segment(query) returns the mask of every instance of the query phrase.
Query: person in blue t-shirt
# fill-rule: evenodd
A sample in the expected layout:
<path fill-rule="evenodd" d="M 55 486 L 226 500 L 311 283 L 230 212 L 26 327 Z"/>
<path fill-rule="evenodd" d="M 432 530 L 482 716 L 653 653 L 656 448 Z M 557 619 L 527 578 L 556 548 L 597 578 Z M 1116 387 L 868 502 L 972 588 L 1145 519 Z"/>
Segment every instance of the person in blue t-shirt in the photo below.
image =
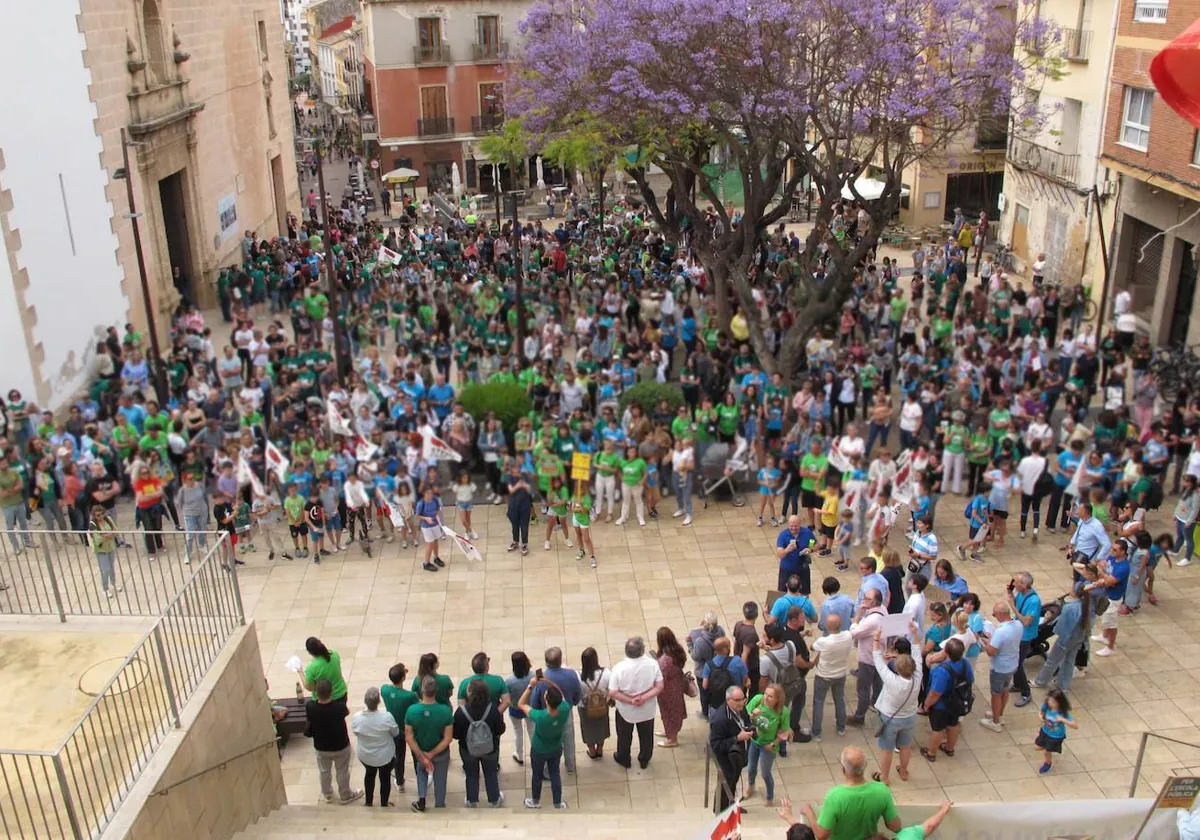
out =
<path fill-rule="evenodd" d="M 854 600 L 844 593 L 840 592 L 841 584 L 837 577 L 830 576 L 825 578 L 822 584 L 822 591 L 825 597 L 821 605 L 818 621 L 818 627 L 824 635 L 828 635 L 827 622 L 831 615 L 840 616 L 842 628 L 851 626 L 855 608 Z"/>
<path fill-rule="evenodd" d="M 992 517 L 992 506 L 989 500 L 990 483 L 983 479 L 978 487 L 978 491 L 964 510 L 964 516 L 968 522 L 968 543 L 956 545 L 956 551 L 960 560 L 965 562 L 968 558 L 975 562 L 983 563 L 981 552 L 989 530 Z"/>
<path fill-rule="evenodd" d="M 781 591 L 785 590 L 788 578 L 794 574 L 799 575 L 801 582 L 800 593 L 811 594 L 811 552 L 815 549 L 816 541 L 813 531 L 807 527 L 801 526 L 799 517 L 794 515 L 788 518 L 788 527 L 779 533 L 776 544 L 776 553 L 779 563 L 777 589 Z"/>
<path fill-rule="evenodd" d="M 731 685 L 746 688 L 749 680 L 749 673 L 743 658 L 731 655 L 731 640 L 725 636 L 716 640 L 713 645 L 714 654 L 711 660 L 705 664 L 699 676 L 703 686 L 707 690 L 709 680 L 714 669 L 723 669 L 728 671 L 731 678 Z"/>
<path fill-rule="evenodd" d="M 1047 524 L 1049 533 L 1055 534 L 1057 525 L 1065 529 L 1069 526 L 1072 501 L 1066 491 L 1082 460 L 1084 445 L 1082 441 L 1072 441 L 1071 446 L 1050 460 L 1050 467 L 1054 480 L 1048 512 Z M 1062 507 L 1061 525 L 1058 512 Z"/>
<path fill-rule="evenodd" d="M 787 591 L 773 602 L 769 614 L 769 619 L 781 625 L 786 623 L 789 610 L 793 606 L 799 607 L 808 621 L 813 622 L 818 622 L 818 614 L 815 606 L 809 597 L 800 593 L 800 579 L 798 575 L 791 575 L 787 581 Z"/>
<path fill-rule="evenodd" d="M 1044 755 L 1044 762 L 1039 771 L 1040 775 L 1048 773 L 1052 767 L 1052 755 L 1056 753 L 1061 754 L 1067 728 L 1077 729 L 1078 725 L 1071 714 L 1070 703 L 1065 692 L 1057 688 L 1049 691 L 1038 715 L 1042 724 L 1034 744 L 1042 748 Z"/>
<path fill-rule="evenodd" d="M 1088 591 L 1098 588 L 1103 588 L 1109 600 L 1108 608 L 1096 618 L 1105 643 L 1102 649 L 1094 653 L 1098 656 L 1106 657 L 1113 655 L 1118 630 L 1117 623 L 1131 572 L 1131 555 L 1135 548 L 1129 539 L 1119 539 L 1113 542 L 1111 555 L 1105 563 L 1101 564 L 1101 577 L 1094 583 L 1089 584 L 1085 587 Z"/>
<path fill-rule="evenodd" d="M 446 565 L 438 555 L 438 541 L 443 533 L 441 527 L 441 504 L 432 486 L 427 485 L 422 492 L 422 498 L 418 500 L 414 508 L 414 513 L 425 544 L 425 557 L 422 567 L 425 571 L 435 572 Z"/>
<path fill-rule="evenodd" d="M 762 528 L 765 509 L 769 506 L 771 514 L 770 523 L 773 527 L 779 525 L 775 505 L 775 498 L 779 485 L 781 475 L 773 455 L 767 455 L 765 466 L 758 471 L 757 476 L 760 498 L 760 509 L 757 520 L 757 526 Z"/>
<path fill-rule="evenodd" d="M 931 669 L 928 690 L 922 706 L 928 714 L 932 732 L 929 745 L 921 748 L 920 753 L 931 763 L 936 761 L 939 750 L 952 758 L 960 731 L 961 711 L 954 690 L 954 684 L 965 680 L 967 685 L 973 685 L 975 677 L 971 663 L 964 656 L 964 646 L 961 640 L 952 638 L 945 642 L 946 660 Z"/>
<path fill-rule="evenodd" d="M 1013 577 L 1008 588 L 1008 600 L 1013 616 L 1024 626 L 1020 644 L 1018 666 L 1014 676 L 1014 688 L 1020 692 L 1021 697 L 1013 703 L 1015 707 L 1023 707 L 1032 701 L 1032 689 L 1024 668 L 1025 659 L 1029 654 L 1032 643 L 1037 638 L 1040 626 L 1042 610 L 1042 601 L 1039 594 L 1033 588 L 1034 577 L 1028 572 L 1022 571 Z"/>

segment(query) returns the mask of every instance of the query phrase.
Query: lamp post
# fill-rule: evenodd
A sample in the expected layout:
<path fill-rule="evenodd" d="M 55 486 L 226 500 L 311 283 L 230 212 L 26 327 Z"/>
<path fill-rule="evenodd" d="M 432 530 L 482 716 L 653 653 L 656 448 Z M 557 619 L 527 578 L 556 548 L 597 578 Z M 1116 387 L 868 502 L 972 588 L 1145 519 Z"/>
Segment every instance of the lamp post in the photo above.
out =
<path fill-rule="evenodd" d="M 131 220 L 144 309 L 146 313 L 151 355 L 149 362 L 153 384 L 159 404 L 165 406 L 168 400 L 168 392 L 157 330 L 156 321 L 147 273 L 138 219 L 142 215 L 136 211 L 135 199 L 129 160 L 128 146 L 138 144 L 129 142 L 124 126 L 120 131 L 122 153 L 122 169 L 113 175 L 116 179 L 125 179 L 128 205 L 129 210 L 125 217 Z"/>
<path fill-rule="evenodd" d="M 326 255 L 327 283 L 331 319 L 333 324 L 333 341 L 338 383 L 344 384 L 346 361 L 340 337 L 339 315 L 340 310 L 336 276 L 336 265 L 332 245 L 329 204 L 323 176 L 323 142 L 319 138 L 314 141 L 314 152 L 317 165 L 318 186 L 323 212 L 324 244 Z"/>

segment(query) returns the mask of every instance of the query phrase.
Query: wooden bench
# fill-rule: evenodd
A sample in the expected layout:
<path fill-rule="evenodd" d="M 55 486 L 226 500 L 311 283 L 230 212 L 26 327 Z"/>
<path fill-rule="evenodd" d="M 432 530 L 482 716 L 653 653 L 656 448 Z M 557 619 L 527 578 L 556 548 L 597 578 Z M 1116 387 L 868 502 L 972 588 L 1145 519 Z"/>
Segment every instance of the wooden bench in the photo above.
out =
<path fill-rule="evenodd" d="M 303 735 L 308 726 L 305 710 L 306 699 L 302 699 L 294 697 L 287 697 L 278 699 L 272 699 L 272 704 L 286 709 L 286 716 L 276 724 L 277 743 L 281 749 L 285 746 L 292 735 Z"/>

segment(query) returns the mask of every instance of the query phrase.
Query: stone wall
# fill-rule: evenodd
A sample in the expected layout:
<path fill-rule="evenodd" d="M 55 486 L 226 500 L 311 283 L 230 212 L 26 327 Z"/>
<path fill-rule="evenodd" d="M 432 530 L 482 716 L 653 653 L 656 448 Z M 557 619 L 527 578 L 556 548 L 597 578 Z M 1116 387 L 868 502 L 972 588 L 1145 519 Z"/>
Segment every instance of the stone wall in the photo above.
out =
<path fill-rule="evenodd" d="M 201 837 L 216 840 L 227 838 L 286 803 L 285 789 L 266 699 L 266 689 L 257 634 L 253 623 L 233 636 L 182 714 L 182 729 L 171 734 L 137 784 L 105 835 L 110 840 L 161 840 L 165 838 Z"/>

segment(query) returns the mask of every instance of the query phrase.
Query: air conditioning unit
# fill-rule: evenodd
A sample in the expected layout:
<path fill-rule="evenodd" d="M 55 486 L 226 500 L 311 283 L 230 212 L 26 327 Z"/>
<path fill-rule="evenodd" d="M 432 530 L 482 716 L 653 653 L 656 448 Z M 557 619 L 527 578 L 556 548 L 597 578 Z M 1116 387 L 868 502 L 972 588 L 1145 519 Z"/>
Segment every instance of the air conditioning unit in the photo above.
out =
<path fill-rule="evenodd" d="M 997 207 L 1002 214 L 1006 209 L 1007 205 L 1007 198 L 1005 194 L 1002 193 L 997 195 Z"/>

